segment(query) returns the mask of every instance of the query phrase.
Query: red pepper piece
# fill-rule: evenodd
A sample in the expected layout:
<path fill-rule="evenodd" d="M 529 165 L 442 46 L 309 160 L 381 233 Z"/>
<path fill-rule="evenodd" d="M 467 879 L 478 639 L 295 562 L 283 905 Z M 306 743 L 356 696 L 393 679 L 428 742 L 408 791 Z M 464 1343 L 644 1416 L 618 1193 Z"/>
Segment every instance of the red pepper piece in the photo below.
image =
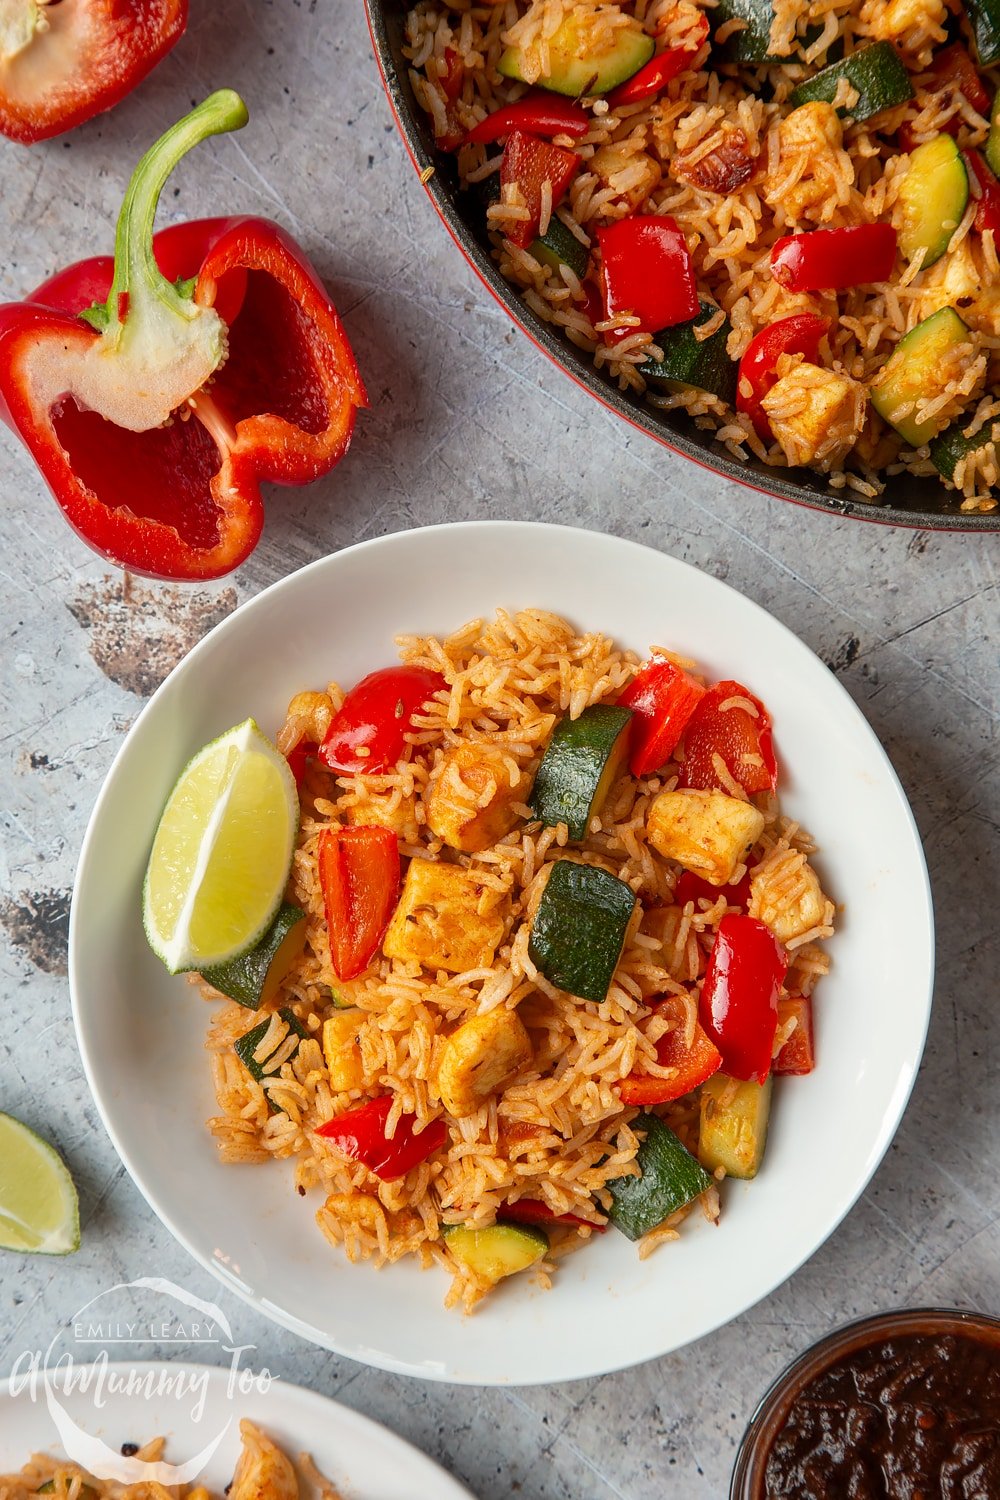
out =
<path fill-rule="evenodd" d="M 596 230 L 601 252 L 601 281 L 605 318 L 609 319 L 622 314 L 630 314 L 639 318 L 639 329 L 654 332 L 694 318 L 700 310 L 693 265 L 684 236 L 672 218 L 660 215 L 635 215 Z M 625 328 L 606 335 L 610 342 L 620 339 L 638 330 Z"/>
<path fill-rule="evenodd" d="M 759 437 L 767 443 L 774 439 L 770 424 L 761 402 L 778 379 L 776 367 L 781 353 L 801 353 L 809 361 L 817 360 L 820 341 L 829 330 L 829 320 L 809 313 L 794 315 L 769 324 L 754 337 L 741 359 L 738 373 L 736 407 L 738 411 L 748 414 Z"/>
<path fill-rule="evenodd" d="M 701 1025 L 696 1023 L 694 1038 L 689 1047 L 686 1042 L 686 1008 L 680 997 L 670 996 L 663 999 L 656 1007 L 658 1014 L 666 1013 L 676 1022 L 674 1029 L 663 1036 L 656 1042 L 656 1058 L 658 1065 L 677 1069 L 673 1078 L 661 1078 L 638 1072 L 632 1073 L 619 1084 L 619 1097 L 624 1105 L 648 1105 L 659 1104 L 683 1097 L 697 1087 L 720 1068 L 722 1061 L 720 1052 Z"/>
<path fill-rule="evenodd" d="M 440 1119 L 434 1120 L 418 1133 L 414 1129 L 416 1117 L 405 1113 L 400 1116 L 392 1139 L 386 1136 L 386 1126 L 393 1101 L 391 1095 L 383 1095 L 331 1120 L 317 1129 L 317 1136 L 333 1141 L 344 1155 L 360 1162 L 381 1179 L 387 1181 L 399 1178 L 424 1161 L 448 1139 L 447 1125 Z"/>
<path fill-rule="evenodd" d="M 793 1014 L 797 1020 L 796 1028 L 774 1058 L 773 1069 L 775 1075 L 807 1075 L 815 1069 L 815 1055 L 812 1002 L 810 997 L 792 996 L 778 1001 L 778 1024 L 779 1028 Z"/>
<path fill-rule="evenodd" d="M 138 85 L 184 34 L 188 17 L 188 0 L 84 0 L 80 3 L 34 5 L 23 1 L 25 32 L 12 55 L 5 58 L 0 86 L 0 133 L 28 145 L 64 132 L 113 107 Z"/>
<path fill-rule="evenodd" d="M 968 147 L 965 154 L 979 190 L 976 215 L 974 226 L 978 233 L 982 234 L 992 230 L 1000 243 L 1000 183 L 978 151 Z"/>
<path fill-rule="evenodd" d="M 446 100 L 444 133 L 436 137 L 436 143 L 442 149 L 448 151 L 457 150 L 465 137 L 455 106 L 463 87 L 465 76 L 465 67 L 459 54 L 455 49 L 448 47 L 444 50 L 441 70 L 438 79 Z"/>
<path fill-rule="evenodd" d="M 338 978 L 346 981 L 364 973 L 379 947 L 399 897 L 400 867 L 397 836 L 389 830 L 376 827 L 323 828 L 318 841 L 318 871 L 323 894 L 332 965 Z"/>
<path fill-rule="evenodd" d="M 665 89 L 668 84 L 688 67 L 708 35 L 709 25 L 707 17 L 701 16 L 699 23 L 699 35 L 692 38 L 694 46 L 669 48 L 656 55 L 630 78 L 606 95 L 608 105 L 612 108 L 639 103 L 655 97 Z"/>
<path fill-rule="evenodd" d="M 721 920 L 709 959 L 700 997 L 700 1022 L 721 1053 L 723 1069 L 735 1078 L 763 1083 L 770 1070 L 778 1015 L 778 997 L 788 964 L 780 944 L 764 923 L 744 915 L 728 915 Z"/>
<path fill-rule="evenodd" d="M 771 251 L 771 269 L 774 279 L 789 291 L 839 290 L 887 280 L 891 277 L 896 255 L 897 231 L 891 224 L 878 223 L 821 230 L 781 237 Z"/>
<path fill-rule="evenodd" d="M 263 520 L 260 480 L 302 485 L 328 472 L 348 448 L 357 406 L 367 404 L 364 388 L 337 314 L 302 251 L 276 224 L 252 217 L 220 219 L 176 226 L 153 238 L 152 226 L 160 191 L 172 167 L 199 140 L 246 123 L 246 107 L 232 91 L 220 91 L 173 128 L 147 153 L 132 179 L 119 220 L 115 255 L 82 262 L 53 278 L 24 303 L 0 307 L 0 414 L 26 444 L 70 524 L 99 554 L 124 567 L 147 576 L 183 580 L 217 578 L 240 564 L 258 542 Z"/>
<path fill-rule="evenodd" d="M 434 694 L 446 687 L 445 679 L 435 671 L 413 666 L 397 666 L 380 670 L 368 675 L 351 690 L 332 720 L 319 753 L 321 759 L 330 769 L 346 774 L 381 773 L 396 765 L 405 750 L 405 735 L 412 730 L 412 718 Z"/>
<path fill-rule="evenodd" d="M 752 871 L 758 860 L 747 861 L 747 869 L 740 881 L 719 887 L 690 871 L 683 871 L 674 888 L 674 902 L 683 908 L 689 901 L 696 903 L 701 897 L 714 904 L 722 894 L 728 905 L 745 908 L 749 905 Z"/>
<path fill-rule="evenodd" d="M 563 198 L 579 167 L 580 159 L 576 153 L 537 138 L 521 130 L 515 130 L 509 137 L 503 153 L 500 171 L 501 189 L 513 183 L 517 185 L 530 218 L 511 225 L 507 232 L 512 244 L 526 249 L 537 236 L 541 220 L 543 183 L 548 182 L 551 189 L 551 205 L 553 210 Z"/>
<path fill-rule="evenodd" d="M 706 690 L 684 671 L 668 660 L 655 658 L 646 663 L 618 699 L 620 705 L 631 708 L 629 767 L 635 777 L 645 776 L 665 765 L 676 747 L 693 712 Z"/>
<path fill-rule="evenodd" d="M 499 1220 L 519 1223 L 536 1224 L 553 1223 L 586 1227 L 597 1233 L 605 1233 L 606 1225 L 592 1222 L 571 1213 L 556 1215 L 542 1200 L 520 1199 L 515 1202 L 504 1204 L 498 1215 Z"/>
<path fill-rule="evenodd" d="M 297 786 L 300 786 L 311 763 L 317 755 L 318 747 L 314 742 L 303 740 L 285 756 Z"/>
<path fill-rule="evenodd" d="M 591 117 L 586 110 L 571 101 L 541 90 L 533 90 L 517 101 L 495 111 L 466 133 L 464 143 L 488 144 L 509 136 L 516 130 L 525 131 L 537 137 L 550 138 L 557 135 L 583 136 L 590 127 Z"/>
<path fill-rule="evenodd" d="M 684 759 L 679 771 L 678 784 L 684 788 L 726 791 L 726 786 L 715 768 L 714 755 L 720 755 L 730 776 L 749 794 L 775 789 L 777 782 L 777 764 L 774 752 L 771 721 L 765 706 L 739 682 L 727 680 L 713 686 L 700 701 L 688 725 L 684 738 Z M 756 715 L 738 704 L 725 705 L 734 699 L 744 699 L 755 707 Z"/>
<path fill-rule="evenodd" d="M 988 119 L 990 114 L 991 98 L 968 50 L 960 43 L 954 43 L 935 54 L 931 68 L 933 87 L 951 87 L 960 92 L 978 114 Z"/>

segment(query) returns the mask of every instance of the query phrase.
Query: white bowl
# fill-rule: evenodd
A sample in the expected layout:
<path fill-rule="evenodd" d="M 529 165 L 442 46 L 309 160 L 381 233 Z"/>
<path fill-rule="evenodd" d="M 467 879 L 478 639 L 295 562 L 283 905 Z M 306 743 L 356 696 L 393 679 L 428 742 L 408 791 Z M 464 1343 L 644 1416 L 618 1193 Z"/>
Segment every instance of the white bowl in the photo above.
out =
<path fill-rule="evenodd" d="M 670 557 L 613 537 L 551 526 L 499 522 L 444 526 L 392 535 L 325 558 L 270 588 L 222 623 L 174 670 L 135 723 L 112 768 L 88 828 L 75 887 L 70 936 L 70 977 L 80 1049 L 95 1100 L 122 1160 L 164 1225 L 221 1281 L 275 1320 L 320 1344 L 372 1365 L 429 1378 L 476 1384 L 558 1382 L 624 1367 L 676 1349 L 735 1317 L 780 1284 L 825 1241 L 861 1193 L 893 1137 L 916 1075 L 930 1014 L 934 921 L 918 831 L 892 767 L 856 705 L 816 656 L 772 616 L 723 584 Z M 551 1292 L 514 1278 L 469 1319 L 443 1309 L 443 1275 L 404 1263 L 382 1271 L 348 1264 L 314 1227 L 313 1205 L 296 1198 L 285 1166 L 222 1166 L 203 1122 L 215 1109 L 203 1039 L 209 1012 L 183 980 L 169 977 L 146 946 L 139 912 L 142 876 L 159 813 L 180 769 L 201 745 L 249 715 L 273 732 L 293 692 L 334 678 L 347 685 L 395 657 L 394 634 L 443 632 L 500 607 L 544 606 L 641 652 L 654 642 L 690 654 L 713 676 L 741 679 L 766 702 L 774 719 L 783 806 L 818 838 L 824 886 L 843 908 L 830 949 L 834 968 L 816 992 L 819 1067 L 812 1075 L 780 1082 L 764 1168 L 754 1183 L 726 1185 L 721 1228 L 689 1221 L 680 1239 L 641 1263 L 629 1241 L 611 1232 L 561 1263 Z"/>
<path fill-rule="evenodd" d="M 160 1435 L 167 1439 L 163 1462 L 183 1466 L 210 1448 L 212 1453 L 195 1480 L 220 1497 L 232 1476 L 241 1449 L 239 1420 L 249 1417 L 294 1460 L 305 1450 L 328 1479 L 353 1500 L 474 1500 L 470 1493 L 424 1455 L 387 1429 L 322 1395 L 277 1379 L 269 1389 L 230 1390 L 229 1369 L 172 1362 L 107 1365 L 100 1379 L 94 1367 L 73 1367 L 70 1393 L 65 1390 L 65 1371 L 54 1371 L 52 1388 L 57 1404 L 50 1408 L 41 1378 L 34 1389 L 19 1380 L 13 1395 L 10 1381 L 0 1382 L 0 1473 L 17 1473 L 35 1452 L 65 1456 L 64 1438 L 69 1437 L 70 1458 L 82 1463 L 84 1445 L 70 1426 L 118 1452 L 123 1442 L 142 1443 Z"/>

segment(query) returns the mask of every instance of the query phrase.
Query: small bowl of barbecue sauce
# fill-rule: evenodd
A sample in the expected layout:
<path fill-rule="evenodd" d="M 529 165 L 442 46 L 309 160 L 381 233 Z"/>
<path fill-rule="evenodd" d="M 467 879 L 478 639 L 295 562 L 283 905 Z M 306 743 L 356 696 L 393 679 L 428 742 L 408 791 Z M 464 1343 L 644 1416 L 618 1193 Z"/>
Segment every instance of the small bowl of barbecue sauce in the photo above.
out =
<path fill-rule="evenodd" d="M 751 1418 L 737 1457 L 729 1500 L 946 1500 L 1000 1500 L 1000 1319 L 959 1311 L 920 1309 L 873 1316 L 830 1334 L 797 1359 L 772 1386 Z"/>

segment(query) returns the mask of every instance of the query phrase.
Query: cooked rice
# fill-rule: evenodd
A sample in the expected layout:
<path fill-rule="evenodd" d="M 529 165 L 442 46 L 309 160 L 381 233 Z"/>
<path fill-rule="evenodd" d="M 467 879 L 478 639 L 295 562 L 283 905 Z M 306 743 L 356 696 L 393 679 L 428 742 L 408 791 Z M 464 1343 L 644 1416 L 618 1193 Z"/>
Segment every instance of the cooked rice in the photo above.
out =
<path fill-rule="evenodd" d="M 700 43 L 689 67 L 653 101 L 617 107 L 593 100 L 590 127 L 579 140 L 565 140 L 583 161 L 556 216 L 598 258 L 595 228 L 635 212 L 672 215 L 687 238 L 701 293 L 716 301 L 732 321 L 728 353 L 737 360 L 762 326 L 793 313 L 812 311 L 834 320 L 819 363 L 867 386 L 904 334 L 925 316 L 938 288 L 938 306 L 955 305 L 972 330 L 967 365 L 928 400 L 927 413 L 961 420 L 982 393 L 997 394 L 1000 369 L 1000 295 L 994 237 L 969 233 L 975 210 L 974 196 L 953 237 L 951 252 L 924 272 L 917 259 L 891 280 L 834 293 L 788 293 L 770 275 L 769 258 L 775 239 L 790 232 L 897 218 L 897 190 L 908 161 L 894 135 L 905 121 L 918 145 L 944 129 L 955 131 L 960 146 L 982 147 L 990 127 L 957 89 L 944 85 L 931 68 L 949 13 L 968 29 L 960 6 L 945 0 L 909 7 L 903 31 L 885 0 L 775 0 L 770 49 L 783 62 L 753 69 L 711 59 L 709 40 Z M 663 48 L 696 45 L 706 15 L 716 46 L 745 25 L 739 18 L 717 24 L 710 0 L 705 0 L 598 0 L 418 0 L 406 23 L 412 85 L 439 138 L 452 128 L 462 133 L 525 88 L 500 76 L 496 64 L 508 44 L 526 48 L 527 77 L 538 78 L 549 66 L 550 39 L 564 18 L 572 14 L 595 53 L 634 16 Z M 620 386 L 662 410 L 683 409 L 733 456 L 785 467 L 799 454 L 761 441 L 747 418 L 701 390 L 649 391 L 638 366 L 660 354 L 652 334 L 641 331 L 610 345 L 603 336 L 628 320 L 601 321 L 595 306 L 593 261 L 588 282 L 542 262 L 503 237 L 503 231 L 528 213 L 500 203 L 488 211 L 495 260 L 533 312 L 562 331 Z M 841 143 L 799 148 L 782 129 L 794 85 L 841 55 L 880 38 L 894 43 L 912 78 L 915 99 L 860 123 L 845 119 Z M 890 475 L 907 471 L 941 478 L 924 448 L 914 451 L 870 408 L 846 456 L 834 451 L 830 483 L 877 505 Z M 996 509 L 997 445 L 993 439 L 953 476 L 965 511 Z M 698 171 L 735 141 L 751 166 L 746 180 L 722 192 L 698 186 Z M 466 144 L 457 151 L 458 172 L 464 182 L 480 182 L 499 168 L 498 147 Z M 439 71 L 450 47 L 465 67 L 461 92 L 448 111 Z M 962 244 L 974 245 L 975 275 L 945 282 Z M 844 81 L 834 105 L 849 110 L 857 95 Z M 1000 74 L 986 69 L 989 84 L 996 88 Z"/>
<path fill-rule="evenodd" d="M 552 1225 L 550 1254 L 535 1273 L 546 1284 L 559 1256 L 585 1243 L 609 1209 L 608 1181 L 634 1170 L 636 1109 L 621 1106 L 616 1085 L 638 1067 L 659 1074 L 655 1045 L 666 1024 L 650 1010 L 653 997 L 680 996 L 689 1037 L 695 1033 L 698 984 L 726 905 L 725 897 L 678 906 L 672 896 L 681 867 L 662 858 L 646 840 L 646 814 L 654 794 L 676 784 L 676 765 L 639 782 L 623 771 L 574 857 L 610 870 L 642 896 L 641 920 L 633 921 L 615 978 L 603 1004 L 584 1003 L 557 989 L 538 973 L 528 954 L 528 927 L 552 861 L 567 852 L 567 829 L 539 826 L 527 805 L 534 770 L 559 718 L 616 698 L 637 669 L 637 658 L 600 633 L 577 634 L 566 621 L 538 609 L 468 623 L 448 638 L 399 637 L 401 659 L 442 673 L 448 686 L 416 719 L 406 756 L 390 774 L 339 777 L 315 765 L 301 786 L 302 820 L 287 897 L 308 913 L 306 950 L 282 986 L 274 1007 L 289 1005 L 309 1034 L 289 1061 L 286 1023 L 274 1013 L 256 1056 L 282 1059 L 257 1083 L 235 1055 L 234 1042 L 261 1019 L 228 1000 L 213 1016 L 208 1041 L 220 1113 L 210 1123 L 225 1162 L 242 1163 L 293 1158 L 298 1191 L 322 1190 L 319 1228 L 353 1260 L 371 1257 L 380 1265 L 413 1254 L 426 1266 L 439 1262 L 453 1274 L 447 1302 L 471 1307 L 490 1288 L 450 1255 L 440 1235 L 445 1224 L 490 1225 L 508 1202 L 527 1197 L 588 1221 L 584 1227 Z M 344 983 L 333 976 L 316 856 L 320 830 L 343 823 L 387 826 L 397 833 L 403 858 L 447 858 L 474 870 L 480 890 L 479 912 L 499 915 L 504 933 L 492 965 L 461 974 L 435 973 L 378 955 L 363 977 Z M 425 798 L 447 751 L 459 745 L 489 747 L 517 797 L 518 827 L 483 853 L 456 856 L 428 831 Z M 435 1081 L 441 1049 L 458 1022 L 500 1007 L 516 1008 L 531 1036 L 535 1054 L 528 1068 L 471 1116 L 446 1116 Z M 386 1091 L 394 1098 L 389 1131 L 403 1112 L 416 1116 L 418 1130 L 443 1117 L 448 1127 L 448 1144 L 400 1180 L 383 1182 L 314 1133 L 318 1125 Z M 758 846 L 760 897 L 776 907 L 797 896 L 812 842 L 778 810 L 774 797 L 757 796 L 767 824 Z M 333 1091 L 319 1038 L 323 1020 L 337 1013 L 332 994 L 357 1009 L 362 1082 L 347 1092 Z M 332 684 L 326 694 L 296 695 L 276 740 L 286 753 L 324 723 L 343 694 Z M 832 932 L 832 905 L 790 955 L 789 989 L 807 996 L 828 965 L 818 943 Z M 692 1095 L 656 1108 L 686 1144 L 697 1149 L 698 1098 Z M 642 1242 L 642 1255 L 671 1236 L 690 1209 L 684 1209 Z M 718 1219 L 719 1195 L 715 1185 L 701 1196 L 702 1212 Z M 221 998 L 203 983 L 206 999 Z"/>

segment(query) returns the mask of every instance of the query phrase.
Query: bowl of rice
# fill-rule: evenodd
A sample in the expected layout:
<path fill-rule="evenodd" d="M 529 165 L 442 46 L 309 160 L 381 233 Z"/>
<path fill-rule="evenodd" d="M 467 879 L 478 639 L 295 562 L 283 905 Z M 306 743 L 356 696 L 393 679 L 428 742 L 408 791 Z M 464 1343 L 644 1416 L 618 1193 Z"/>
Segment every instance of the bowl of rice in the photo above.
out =
<path fill-rule="evenodd" d="M 366 1363 L 428 1378 L 474 1383 L 558 1381 L 617 1368 L 675 1349 L 737 1315 L 788 1276 L 837 1227 L 887 1149 L 916 1074 L 929 1012 L 933 939 L 925 866 L 906 800 L 878 742 L 834 676 L 775 619 L 722 584 L 669 557 L 612 537 L 543 525 L 474 522 L 399 534 L 348 549 L 283 580 L 224 621 L 169 677 L 131 731 L 93 812 L 76 883 L 71 926 L 71 986 L 81 1051 L 97 1106 L 129 1172 L 168 1228 L 221 1281 L 285 1327 Z M 143 877 L 157 823 L 179 770 L 199 747 L 250 714 L 289 756 L 333 726 L 356 684 L 398 660 L 444 679 L 389 773 L 332 775 L 314 765 L 300 784 L 301 822 L 287 899 L 305 914 L 307 941 L 281 992 L 257 1016 L 219 992 L 168 974 L 147 946 L 140 916 Z M 759 793 L 733 786 L 712 804 L 744 819 L 714 880 L 749 879 L 748 895 L 679 891 L 678 851 L 656 835 L 656 800 L 713 796 L 676 789 L 691 778 L 691 728 L 683 768 L 637 777 L 618 766 L 586 828 L 575 833 L 543 810 L 544 763 L 562 722 L 579 728 L 626 697 L 654 643 L 671 669 L 725 688 L 720 709 L 752 718 L 762 704 L 773 732 L 759 738 Z M 775 1081 L 765 1153 L 757 1173 L 705 1172 L 697 1092 L 637 1107 L 673 1069 L 658 1044 L 694 1024 L 688 1010 L 720 931 L 746 901 L 765 927 L 790 897 L 798 915 L 783 931 L 786 998 L 815 997 L 815 1067 L 790 1067 Z M 325 839 L 392 826 L 403 878 L 388 931 L 346 982 L 324 926 L 329 896 L 316 854 Z M 536 938 L 555 872 L 589 878 L 627 899 L 600 995 L 587 975 L 562 976 Z M 630 1180 L 650 1128 L 646 1107 L 692 1181 L 681 1211 L 617 1219 L 609 1180 Z M 401 1169 L 381 1174 L 340 1128 L 376 1102 L 391 1103 L 419 1148 Z M 479 1099 L 462 1095 L 473 1074 L 444 1061 L 471 1024 L 500 1019 L 522 1039 Z M 501 1280 L 469 1258 L 467 1236 L 515 1221 L 503 1252 L 544 1236 L 546 1254 Z M 488 779 L 449 780 L 453 763 L 472 752 L 492 762 Z M 441 873 L 465 907 L 448 929 L 437 879 Z M 352 1054 L 349 1081 L 326 1044 L 328 1024 Z M 474 851 L 457 838 L 458 824 L 491 820 Z M 886 944 L 885 933 L 906 926 L 907 945 Z M 503 782 L 503 826 L 492 823 Z"/>
<path fill-rule="evenodd" d="M 916 6 L 847 0 L 656 0 L 456 0 L 367 0 L 372 37 L 389 100 L 416 169 L 444 223 L 484 283 L 539 348 L 605 405 L 663 444 L 724 476 L 784 499 L 862 519 L 939 529 L 997 530 L 1000 334 L 996 229 L 1000 224 L 1000 122 L 991 126 L 1000 55 L 1000 10 L 993 0 L 929 0 Z"/>

